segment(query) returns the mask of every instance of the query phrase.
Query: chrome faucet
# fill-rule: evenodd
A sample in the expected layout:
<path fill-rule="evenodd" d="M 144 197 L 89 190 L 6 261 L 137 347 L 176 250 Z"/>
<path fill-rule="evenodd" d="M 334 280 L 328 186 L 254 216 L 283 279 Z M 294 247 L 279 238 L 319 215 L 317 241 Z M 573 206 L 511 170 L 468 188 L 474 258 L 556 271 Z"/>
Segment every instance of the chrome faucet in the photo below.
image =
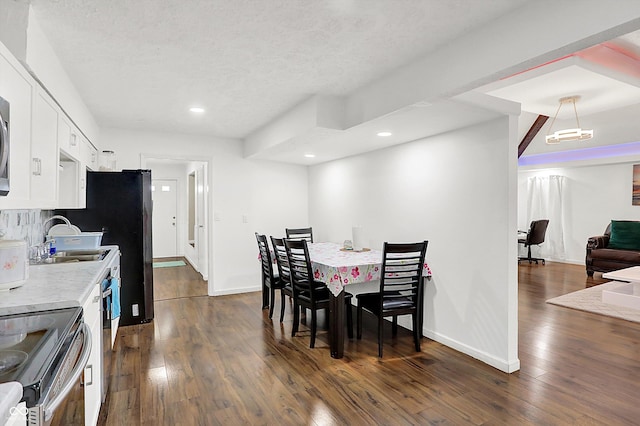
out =
<path fill-rule="evenodd" d="M 71 227 L 71 223 L 70 222 L 66 217 L 59 215 L 55 215 L 43 221 L 42 225 L 43 229 L 48 222 L 58 219 L 64 221 L 66 225 L 70 228 Z"/>
<path fill-rule="evenodd" d="M 52 244 L 55 243 L 55 239 L 50 238 L 41 243 L 34 245 L 29 248 L 29 264 L 37 264 L 46 263 L 48 258 L 49 260 L 53 254 L 51 251 Z"/>

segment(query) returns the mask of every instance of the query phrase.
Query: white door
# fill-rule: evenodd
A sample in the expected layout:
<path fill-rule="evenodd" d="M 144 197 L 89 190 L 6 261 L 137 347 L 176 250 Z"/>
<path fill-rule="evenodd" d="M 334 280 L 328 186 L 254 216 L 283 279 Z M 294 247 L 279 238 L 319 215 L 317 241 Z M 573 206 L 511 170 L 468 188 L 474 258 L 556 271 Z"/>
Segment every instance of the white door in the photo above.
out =
<path fill-rule="evenodd" d="M 152 220 L 153 234 L 153 257 L 172 257 L 177 256 L 177 194 L 176 190 L 177 186 L 176 180 L 168 180 L 152 179 L 152 186 L 153 214 Z"/>

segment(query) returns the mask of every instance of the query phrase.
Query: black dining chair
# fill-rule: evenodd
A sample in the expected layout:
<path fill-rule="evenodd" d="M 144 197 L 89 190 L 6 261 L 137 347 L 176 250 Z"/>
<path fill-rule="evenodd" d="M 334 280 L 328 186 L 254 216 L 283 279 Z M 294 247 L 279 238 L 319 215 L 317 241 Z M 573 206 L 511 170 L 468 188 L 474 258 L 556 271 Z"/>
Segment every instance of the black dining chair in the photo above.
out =
<path fill-rule="evenodd" d="M 397 316 L 412 314 L 413 333 L 415 348 L 419 353 L 421 335 L 419 315 L 422 301 L 418 297 L 423 293 L 419 290 L 422 283 L 424 263 L 428 241 L 414 243 L 391 243 L 385 242 L 383 248 L 383 259 L 379 291 L 374 293 L 366 293 L 357 295 L 357 338 L 362 339 L 362 311 L 366 310 L 378 317 L 378 340 L 379 358 L 383 356 L 383 329 L 385 317 L 393 317 L 392 331 L 395 336 L 397 329 Z"/>
<path fill-rule="evenodd" d="M 285 295 L 282 291 L 284 284 L 278 275 L 274 274 L 271 255 L 266 236 L 255 233 L 259 249 L 261 260 L 263 287 L 264 286 L 269 289 L 269 318 L 272 318 L 275 302 L 275 290 L 281 290 L 281 302 L 282 306 L 281 309 L 283 312 L 285 300 Z"/>
<path fill-rule="evenodd" d="M 284 240 L 283 238 L 276 238 L 271 235 L 272 246 L 273 248 L 280 280 L 282 285 L 281 291 L 284 295 L 288 295 L 292 300 L 293 296 L 293 289 L 291 283 L 290 271 Z M 285 305 L 283 302 L 281 306 L 280 322 L 283 322 L 285 309 Z"/>
<path fill-rule="evenodd" d="M 313 243 L 313 237 L 312 226 L 307 228 L 286 228 L 285 230 L 286 234 L 286 238 L 289 239 L 298 240 L 303 239 L 310 243 Z"/>
<path fill-rule="evenodd" d="M 310 259 L 306 240 L 293 240 L 285 239 L 284 243 L 286 250 L 290 271 L 291 281 L 293 289 L 294 311 L 294 320 L 292 330 L 292 338 L 297 332 L 299 327 L 300 317 L 300 307 L 306 308 L 311 311 L 311 333 L 310 346 L 312 349 L 315 345 L 317 326 L 317 311 L 321 309 L 328 310 L 331 295 L 325 283 L 315 280 L 312 265 Z M 349 338 L 353 338 L 353 322 L 351 304 L 352 294 L 345 292 L 344 298 L 347 311 L 347 318 L 348 334 Z"/>

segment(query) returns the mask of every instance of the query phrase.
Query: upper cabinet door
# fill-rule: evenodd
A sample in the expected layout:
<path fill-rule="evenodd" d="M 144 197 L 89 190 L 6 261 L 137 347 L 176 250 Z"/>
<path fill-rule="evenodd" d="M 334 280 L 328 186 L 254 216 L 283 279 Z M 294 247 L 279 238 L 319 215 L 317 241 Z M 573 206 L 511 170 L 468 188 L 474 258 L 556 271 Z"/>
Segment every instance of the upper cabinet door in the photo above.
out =
<path fill-rule="evenodd" d="M 58 148 L 57 144 L 58 132 L 58 112 L 55 103 L 43 90 L 37 90 L 35 97 L 33 108 L 32 135 L 31 166 L 31 199 L 41 208 L 55 208 L 57 203 L 58 159 Z"/>
<path fill-rule="evenodd" d="M 4 57 L 5 50 L 0 48 L 0 95 L 10 103 L 10 122 L 9 126 L 10 142 L 10 190 L 8 196 L 0 196 L 0 210 L 5 209 L 27 208 L 32 207 L 30 203 L 30 171 L 28 166 L 31 160 L 31 119 L 33 94 L 35 82 L 13 58 L 10 60 Z"/>
<path fill-rule="evenodd" d="M 81 137 L 80 156 L 81 160 L 85 163 L 88 170 L 94 171 L 98 171 L 98 153 L 96 148 L 90 143 L 88 139 Z"/>
<path fill-rule="evenodd" d="M 80 161 L 80 147 L 81 141 L 76 128 L 69 122 L 64 113 L 60 112 L 58 119 L 58 139 L 59 149 L 64 152 L 67 156 Z"/>

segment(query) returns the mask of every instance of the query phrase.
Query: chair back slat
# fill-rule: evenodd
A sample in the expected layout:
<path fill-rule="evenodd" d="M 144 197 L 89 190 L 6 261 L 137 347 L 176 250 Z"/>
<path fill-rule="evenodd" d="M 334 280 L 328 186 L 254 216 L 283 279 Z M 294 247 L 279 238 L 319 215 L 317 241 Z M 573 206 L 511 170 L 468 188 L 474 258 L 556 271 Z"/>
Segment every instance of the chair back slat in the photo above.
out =
<path fill-rule="evenodd" d="M 309 297 L 313 301 L 315 298 L 315 291 L 316 287 L 314 284 L 313 274 L 306 240 L 296 240 L 284 239 L 285 246 L 289 265 L 291 282 L 295 298 L 302 294 Z"/>
<path fill-rule="evenodd" d="M 284 239 L 280 238 L 276 238 L 272 236 L 271 239 L 273 248 L 277 263 L 277 266 L 280 278 L 284 283 L 291 284 L 290 270 Z"/>
<path fill-rule="evenodd" d="M 262 271 L 264 275 L 265 279 L 269 280 L 269 283 L 273 282 L 274 278 L 273 273 L 273 266 L 270 252 L 266 236 L 255 233 L 259 249 L 259 255 L 260 253 Z"/>
<path fill-rule="evenodd" d="M 385 309 L 385 306 L 396 306 L 400 303 L 408 309 L 416 308 L 418 301 L 419 287 L 421 283 L 426 252 L 428 244 L 428 240 L 417 243 L 384 243 L 383 252 L 383 260 L 380 284 L 380 295 L 381 311 Z"/>
<path fill-rule="evenodd" d="M 285 228 L 287 239 L 296 240 L 305 240 L 310 243 L 313 243 L 313 237 L 312 227 L 306 228 Z"/>

